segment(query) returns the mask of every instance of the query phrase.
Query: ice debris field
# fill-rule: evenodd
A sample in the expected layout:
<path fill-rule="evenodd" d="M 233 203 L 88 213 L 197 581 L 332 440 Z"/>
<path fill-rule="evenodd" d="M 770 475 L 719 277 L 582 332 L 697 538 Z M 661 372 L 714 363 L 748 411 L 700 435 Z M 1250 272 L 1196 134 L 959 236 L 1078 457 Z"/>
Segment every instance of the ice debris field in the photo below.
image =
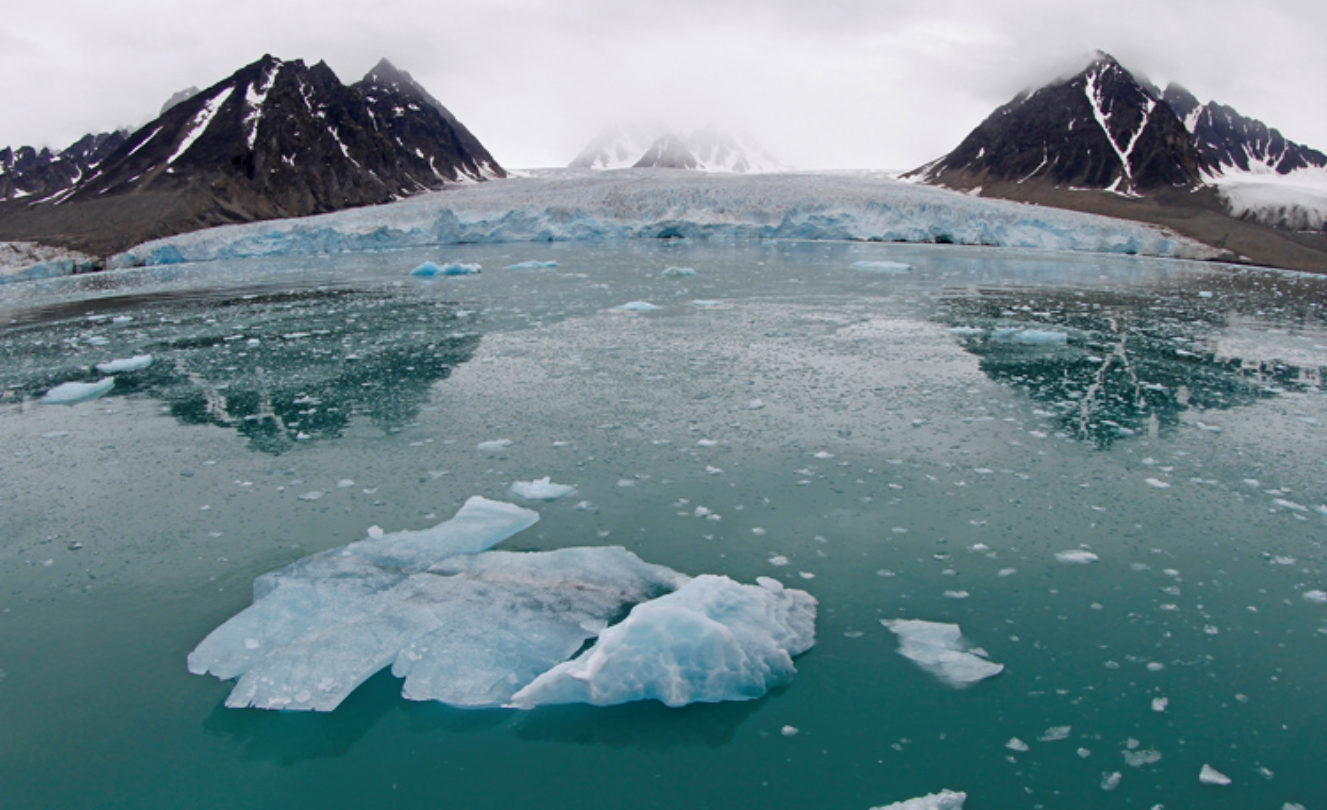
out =
<path fill-rule="evenodd" d="M 816 601 L 810 595 L 763 576 L 754 587 L 714 574 L 691 578 L 665 567 L 646 563 L 621 547 L 572 548 L 536 553 L 489 552 L 489 548 L 539 521 L 535 511 L 475 496 L 451 519 L 426 530 L 385 533 L 375 527 L 366 539 L 314 555 L 259 578 L 254 585 L 254 604 L 211 633 L 187 658 L 190 672 L 239 679 L 226 706 L 330 712 L 367 678 L 388 666 L 404 681 L 404 697 L 472 708 L 505 706 L 528 709 L 547 704 L 580 703 L 610 705 L 653 698 L 667 705 L 754 699 L 795 674 L 792 658 L 813 647 Z M 592 639 L 596 643 L 578 657 L 571 657 Z M 626 619 L 609 624 L 628 608 Z"/>
<path fill-rule="evenodd" d="M 221 227 L 146 243 L 112 258 L 112 267 L 133 267 L 278 255 L 310 255 L 462 244 L 688 238 L 718 241 L 759 239 L 867 241 L 972 245 L 1199 259 L 1216 257 L 1211 248 L 1155 227 L 1079 213 L 974 197 L 868 174 L 705 175 L 641 170 L 606 172 L 551 171 L 444 190 L 385 205 L 305 218 Z M 463 265 L 423 265 L 415 275 L 445 275 L 478 272 Z M 857 269 L 884 274 L 909 272 L 907 266 L 892 262 L 864 262 Z M 541 269 L 550 265 L 521 262 L 506 269 Z"/>

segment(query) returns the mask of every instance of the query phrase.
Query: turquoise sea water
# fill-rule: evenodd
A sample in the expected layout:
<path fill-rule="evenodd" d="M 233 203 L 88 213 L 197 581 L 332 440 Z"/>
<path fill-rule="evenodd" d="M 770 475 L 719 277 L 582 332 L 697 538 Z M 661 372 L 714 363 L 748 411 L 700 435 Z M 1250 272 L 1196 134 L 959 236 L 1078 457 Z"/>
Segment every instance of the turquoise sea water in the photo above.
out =
<path fill-rule="evenodd" d="M 773 243 L 734 247 L 653 243 L 622 246 L 515 245 L 177 267 L 0 287 L 0 804 L 8 808 L 520 807 L 871 808 L 946 788 L 968 792 L 967 808 L 1266 808 L 1327 806 L 1326 612 L 1323 537 L 1327 283 L 1310 277 L 1171 262 L 952 248 Z M 509 484 L 548 476 L 578 493 L 538 508 L 542 522 L 501 546 L 516 550 L 616 544 L 685 573 L 777 578 L 819 599 L 818 640 L 790 684 L 757 701 L 719 705 L 466 711 L 405 701 L 389 672 L 372 678 L 333 713 L 314 715 L 225 709 L 230 684 L 186 673 L 184 658 L 206 633 L 249 603 L 253 577 L 311 553 L 362 538 L 367 527 L 420 528 L 449 517 L 469 495 L 511 500 Z M 881 619 L 952 621 L 1006 671 L 965 691 L 948 688 L 904 658 Z M 70 407 L 38 401 L 58 383 L 100 380 L 95 363 L 152 354 L 151 367 L 119 374 L 110 395 Z M 408 276 L 421 261 L 481 263 L 481 275 L 423 280 Z M 1083 548 L 1099 558 L 1089 565 L 1061 564 L 1055 554 Z M 1228 787 L 1199 783 L 1205 763 L 1231 778 Z M 527 260 L 558 261 L 556 268 L 505 270 Z M 475 449 L 497 438 L 513 442 L 498 454 Z M 639 300 L 659 307 L 642 313 L 617 308 Z"/>

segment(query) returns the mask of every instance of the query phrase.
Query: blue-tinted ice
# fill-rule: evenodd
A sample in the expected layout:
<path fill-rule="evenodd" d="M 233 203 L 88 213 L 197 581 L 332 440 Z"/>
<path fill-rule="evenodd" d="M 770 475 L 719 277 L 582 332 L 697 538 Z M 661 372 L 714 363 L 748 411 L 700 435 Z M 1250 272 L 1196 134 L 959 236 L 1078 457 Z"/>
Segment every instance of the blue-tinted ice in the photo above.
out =
<path fill-rule="evenodd" d="M 413 700 L 437 700 L 464 708 L 575 702 L 613 703 L 652 698 L 671 704 L 753 698 L 793 675 L 791 658 L 813 645 L 815 601 L 807 594 L 776 585 L 744 586 L 722 577 L 692 579 L 663 566 L 648 564 L 621 547 L 572 548 L 532 554 L 487 550 L 539 520 L 537 512 L 475 496 L 451 519 L 430 529 L 381 534 L 306 558 L 255 580 L 253 604 L 211 633 L 187 658 L 190 672 L 240 679 L 225 703 L 231 707 L 331 711 L 368 677 L 387 667 L 405 680 L 403 695 Z M 603 631 L 602 642 L 574 661 L 566 660 Z M 622 625 L 608 625 L 634 607 Z M 577 683 L 586 689 L 584 698 L 575 695 Z M 681 660 L 691 666 L 679 674 Z"/>

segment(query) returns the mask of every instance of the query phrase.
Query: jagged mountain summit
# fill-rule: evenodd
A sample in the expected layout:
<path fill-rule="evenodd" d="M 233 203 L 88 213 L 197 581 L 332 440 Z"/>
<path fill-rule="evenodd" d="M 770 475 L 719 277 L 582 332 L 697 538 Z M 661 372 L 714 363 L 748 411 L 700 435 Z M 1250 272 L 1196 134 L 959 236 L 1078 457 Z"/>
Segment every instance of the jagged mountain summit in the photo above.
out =
<path fill-rule="evenodd" d="M 1131 195 L 1164 187 L 1191 187 L 1201 182 L 1199 156 L 1186 127 L 1153 86 L 1137 78 L 1106 53 L 1098 52 L 1086 68 L 1070 77 L 1018 96 L 994 112 L 950 153 L 912 173 L 926 182 L 968 189 L 991 183 L 1039 183 L 1062 187 L 1104 189 Z"/>
<path fill-rule="evenodd" d="M 770 172 L 786 169 L 748 134 L 735 135 L 713 124 L 685 136 L 681 135 L 659 122 L 611 125 L 594 138 L 569 165 L 570 168 L 610 169 L 633 168 L 663 168 L 686 169 L 710 172 L 745 173 Z"/>
<path fill-rule="evenodd" d="M 1205 173 L 1214 176 L 1235 172 L 1287 174 L 1304 169 L 1327 169 L 1327 155 L 1287 139 L 1277 130 L 1258 120 L 1244 116 L 1231 107 L 1214 101 L 1203 104 L 1185 88 L 1175 83 L 1170 83 L 1161 97 L 1183 122 L 1193 137 Z"/>
<path fill-rule="evenodd" d="M 39 200 L 58 193 L 81 181 L 84 177 L 92 175 L 102 162 L 124 143 L 129 134 L 126 130 L 87 135 L 55 154 L 48 149 L 38 150 L 30 146 L 0 149 L 0 201 L 28 198 Z"/>
<path fill-rule="evenodd" d="M 220 224 L 307 215 L 384 202 L 451 183 L 501 177 L 506 173 L 480 143 L 448 110 L 403 72 L 383 60 L 359 82 L 346 86 L 323 61 L 308 68 L 301 60 L 283 61 L 269 55 L 166 109 L 162 115 L 126 137 L 88 173 L 41 203 L 0 211 L 0 237 L 17 238 L 74 233 L 69 241 L 104 253 L 152 238 Z"/>

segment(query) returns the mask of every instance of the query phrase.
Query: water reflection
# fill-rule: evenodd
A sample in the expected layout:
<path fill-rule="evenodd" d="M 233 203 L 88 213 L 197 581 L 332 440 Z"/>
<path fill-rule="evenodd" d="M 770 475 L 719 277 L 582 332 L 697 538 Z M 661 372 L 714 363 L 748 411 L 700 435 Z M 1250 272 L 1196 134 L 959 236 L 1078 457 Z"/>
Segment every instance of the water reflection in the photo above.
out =
<path fill-rule="evenodd" d="M 431 298 L 414 289 L 365 290 L 322 287 L 312 289 L 236 292 L 199 299 L 132 300 L 127 310 L 102 307 L 91 313 L 19 325 L 0 334 L 0 376 L 6 401 L 34 400 L 61 382 L 98 380 L 95 364 L 149 353 L 154 361 L 147 368 L 116 374 L 115 396 L 146 396 L 161 401 L 182 424 L 225 426 L 243 435 L 251 448 L 270 454 L 282 454 L 298 442 L 338 438 L 357 415 L 392 432 L 412 422 L 428 399 L 432 385 L 471 358 L 481 338 L 464 328 L 468 314 L 453 302 Z"/>
<path fill-rule="evenodd" d="M 1219 340 L 1240 313 L 1211 302 L 1210 294 L 1158 295 L 1134 291 L 997 288 L 947 294 L 942 299 L 945 319 L 965 349 L 980 358 L 980 369 L 991 378 L 1023 390 L 1049 410 L 1046 414 L 1067 434 L 1106 449 L 1118 440 L 1143 432 L 1157 436 L 1177 427 L 1184 412 L 1236 408 L 1288 391 L 1319 391 L 1323 367 L 1287 362 L 1276 356 L 1233 356 L 1218 350 Z M 1244 297 L 1241 305 L 1265 319 L 1270 313 Z M 1295 319 L 1304 324 L 1305 313 L 1297 311 Z"/>

